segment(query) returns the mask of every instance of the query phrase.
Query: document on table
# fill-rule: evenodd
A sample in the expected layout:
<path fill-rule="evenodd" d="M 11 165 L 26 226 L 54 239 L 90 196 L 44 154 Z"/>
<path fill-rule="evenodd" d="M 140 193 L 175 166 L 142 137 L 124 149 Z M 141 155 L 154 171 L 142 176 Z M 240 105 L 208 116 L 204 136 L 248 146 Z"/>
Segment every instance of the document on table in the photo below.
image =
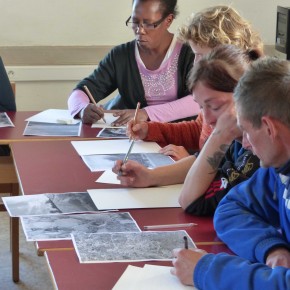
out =
<path fill-rule="evenodd" d="M 175 184 L 177 185 L 172 185 L 160 187 L 138 188 L 128 188 L 106 189 L 89 189 L 87 190 L 94 203 L 99 210 L 120 209 L 147 208 L 161 208 L 180 207 L 178 200 L 182 186 L 182 184 Z"/>
<path fill-rule="evenodd" d="M 116 127 L 112 128 L 103 128 L 97 135 L 97 137 L 102 138 L 120 139 L 129 139 L 129 138 L 126 134 L 126 127 L 119 127 L 115 128 Z"/>
<path fill-rule="evenodd" d="M 65 124 L 57 123 L 37 122 L 33 122 L 29 121 L 25 127 L 23 135 L 28 136 L 59 136 L 57 137 L 63 136 L 67 137 L 80 136 L 81 127 L 81 123 L 75 124 Z"/>
<path fill-rule="evenodd" d="M 173 267 L 145 264 L 144 267 L 139 267 L 128 265 L 128 266 L 123 274 L 115 285 L 112 290 L 149 290 L 158 290 L 162 289 L 171 290 L 199 290 L 192 286 L 187 286 L 182 284 L 178 278 L 170 273 L 170 269 Z"/>
<path fill-rule="evenodd" d="M 125 128 L 127 126 L 112 126 L 111 124 L 119 118 L 120 117 L 115 117 L 114 118 L 113 113 L 104 113 L 104 118 L 106 121 L 106 123 L 101 119 L 98 121 L 92 124 L 91 128 L 120 128 L 124 127 Z"/>
<path fill-rule="evenodd" d="M 128 212 L 105 213 L 83 214 L 59 215 L 54 215 L 24 216 L 20 218 L 27 241 L 63 240 L 71 240 L 71 234 L 82 233 L 101 233 L 124 232 L 139 232 L 141 231 L 136 222 Z"/>
<path fill-rule="evenodd" d="M 6 112 L 0 112 L 0 128 L 3 127 L 15 127 L 15 126 L 9 117 Z"/>
<path fill-rule="evenodd" d="M 116 160 L 123 160 L 126 154 L 125 153 L 121 154 L 105 154 L 85 155 L 81 156 L 83 160 L 88 167 L 92 172 L 100 171 L 111 170 Z M 169 165 L 174 163 L 175 161 L 170 157 L 160 153 L 130 153 L 130 160 L 134 160 L 148 168 L 155 168 L 161 166 Z"/>
<path fill-rule="evenodd" d="M 4 204 L 10 216 L 14 217 L 40 215 L 66 214 L 79 213 L 98 212 L 98 210 L 87 192 L 69 192 L 67 193 L 50 193 L 31 195 L 14 196 L 6 197 L 2 198 Z"/>
<path fill-rule="evenodd" d="M 188 240 L 188 244 L 190 248 L 197 248 L 185 230 L 181 230 L 179 231 L 165 231 L 143 232 L 130 232 L 94 233 L 90 234 L 80 233 L 76 233 L 72 235 L 72 240 L 79 259 L 80 263 L 93 263 L 116 262 L 145 261 L 161 260 L 170 261 L 172 260 L 172 250 L 176 248 L 184 248 L 184 236 L 186 236 Z"/>
<path fill-rule="evenodd" d="M 74 119 L 70 114 L 68 110 L 56 109 L 48 109 L 30 117 L 25 120 L 26 121 L 34 122 L 49 123 L 71 124 L 75 124 L 80 123 L 80 119 Z"/>
<path fill-rule="evenodd" d="M 84 155 L 105 154 L 127 154 L 130 144 L 127 140 L 122 139 L 120 140 L 104 140 L 82 141 L 73 141 L 71 142 L 73 146 L 77 152 L 80 156 Z M 136 141 L 131 152 L 132 153 L 158 153 L 161 148 L 156 142 L 152 142 Z"/>

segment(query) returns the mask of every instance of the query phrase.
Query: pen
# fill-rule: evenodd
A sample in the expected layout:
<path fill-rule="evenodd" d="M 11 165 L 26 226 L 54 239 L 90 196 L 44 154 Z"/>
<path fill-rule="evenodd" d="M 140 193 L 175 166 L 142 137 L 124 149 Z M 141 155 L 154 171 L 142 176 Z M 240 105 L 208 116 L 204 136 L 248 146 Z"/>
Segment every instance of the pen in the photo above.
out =
<path fill-rule="evenodd" d="M 98 107 L 98 106 L 93 97 L 87 86 L 84 85 L 83 87 L 85 90 L 89 98 L 94 105 Z M 102 117 L 102 119 L 106 124 L 106 121 L 104 117 Z"/>
<path fill-rule="evenodd" d="M 189 227 L 198 225 L 195 223 L 184 223 L 182 224 L 172 224 L 156 225 L 152 225 L 144 226 L 144 229 L 147 230 L 168 228 L 172 228 Z"/>
<path fill-rule="evenodd" d="M 185 236 L 183 237 L 184 241 L 184 248 L 187 249 L 188 249 L 188 240 L 187 236 Z"/>

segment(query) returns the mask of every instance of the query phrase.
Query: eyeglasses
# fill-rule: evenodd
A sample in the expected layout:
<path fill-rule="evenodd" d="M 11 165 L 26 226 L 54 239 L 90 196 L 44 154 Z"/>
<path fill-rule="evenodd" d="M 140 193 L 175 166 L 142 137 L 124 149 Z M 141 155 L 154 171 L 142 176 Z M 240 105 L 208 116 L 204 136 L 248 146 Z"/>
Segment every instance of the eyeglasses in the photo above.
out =
<path fill-rule="evenodd" d="M 131 16 L 127 19 L 125 23 L 127 27 L 129 27 L 136 31 L 137 27 L 140 29 L 141 27 L 145 30 L 153 30 L 157 27 L 165 20 L 168 15 L 164 16 L 166 17 L 163 17 L 159 20 L 153 23 L 148 23 L 144 22 L 142 23 L 138 22 L 130 21 L 131 20 Z"/>

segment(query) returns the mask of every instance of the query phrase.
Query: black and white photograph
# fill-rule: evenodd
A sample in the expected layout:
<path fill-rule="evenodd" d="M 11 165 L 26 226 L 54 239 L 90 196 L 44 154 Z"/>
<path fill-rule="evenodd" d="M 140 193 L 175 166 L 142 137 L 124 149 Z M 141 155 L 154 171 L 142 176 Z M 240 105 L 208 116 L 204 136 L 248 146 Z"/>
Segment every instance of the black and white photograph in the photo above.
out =
<path fill-rule="evenodd" d="M 115 212 L 113 213 L 79 214 L 67 215 L 53 215 L 49 216 L 45 215 L 21 217 L 21 221 L 26 238 L 27 241 L 63 240 L 67 240 L 71 239 L 71 234 L 82 233 L 101 233 L 124 232 L 140 232 L 140 229 L 131 215 L 127 212 L 120 213 Z"/>
<path fill-rule="evenodd" d="M 170 231 L 127 233 L 115 233 L 79 234 L 74 234 L 72 239 L 78 256 L 81 263 L 118 262 L 161 260 L 172 260 L 172 250 L 176 248 L 184 248 L 185 244 L 184 239 L 185 235 L 187 238 L 189 248 L 196 248 L 196 247 L 192 240 L 188 235 L 186 231 L 182 230 L 180 231 Z"/>
<path fill-rule="evenodd" d="M 0 127 L 15 127 L 11 120 L 7 114 L 8 113 L 2 112 L 0 112 Z"/>
<path fill-rule="evenodd" d="M 92 172 L 103 171 L 112 169 L 116 160 L 123 160 L 126 154 L 95 154 L 93 155 L 83 155 L 81 156 L 83 160 L 88 167 Z M 131 153 L 129 157 L 131 161 L 134 160 L 148 168 L 154 168 L 171 164 L 175 162 L 172 158 L 163 154 L 159 153 Z"/>
<path fill-rule="evenodd" d="M 126 134 L 126 127 L 119 127 L 117 128 L 105 128 L 100 131 L 97 136 L 97 137 L 104 138 L 121 138 L 128 139 L 128 136 Z"/>
<path fill-rule="evenodd" d="M 99 211 L 95 205 L 90 196 L 87 192 L 69 192 L 67 193 L 49 193 L 33 195 L 16 196 L 6 197 L 2 198 L 4 204 L 10 216 L 13 217 L 40 215 L 65 214 L 92 212 Z"/>
<path fill-rule="evenodd" d="M 63 124 L 55 123 L 33 122 L 27 122 L 23 135 L 28 136 L 80 136 L 81 124 L 82 123 L 74 124 Z"/>

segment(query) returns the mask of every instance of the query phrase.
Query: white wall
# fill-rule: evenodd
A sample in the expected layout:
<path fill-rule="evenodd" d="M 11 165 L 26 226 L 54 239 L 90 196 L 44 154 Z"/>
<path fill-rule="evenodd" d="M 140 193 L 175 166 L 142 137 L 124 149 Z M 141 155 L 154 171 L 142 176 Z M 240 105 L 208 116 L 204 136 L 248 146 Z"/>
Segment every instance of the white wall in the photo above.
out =
<path fill-rule="evenodd" d="M 0 47 L 19 46 L 98 46 L 106 45 L 111 46 L 131 40 L 133 36 L 132 31 L 125 26 L 125 21 L 131 13 L 132 0 L 0 0 Z M 186 22 L 189 15 L 206 7 L 219 4 L 230 4 L 252 23 L 260 33 L 266 45 L 274 45 L 275 37 L 276 15 L 277 5 L 290 6 L 289 0 L 236 0 L 220 2 L 216 0 L 178 0 L 180 14 L 172 26 L 171 31 L 176 31 L 177 27 Z M 16 98 L 18 110 L 42 110 L 50 108 L 66 108 L 68 96 L 78 81 L 75 77 L 66 79 L 56 78 L 55 80 L 48 78 L 47 80 L 29 79 L 25 75 L 20 79 L 16 79 Z M 17 71 L 14 67 L 14 79 L 18 76 L 19 72 L 26 71 L 25 67 L 19 67 Z M 44 68 L 34 68 L 34 74 L 38 75 Z M 88 74 L 84 74 L 80 79 Z"/>
<path fill-rule="evenodd" d="M 131 0 L 0 0 L 0 46 L 8 46 L 57 45 L 61 46 L 72 45 L 84 46 L 89 45 L 114 45 L 132 39 L 132 33 L 126 28 L 124 23 L 131 11 Z M 179 25 L 184 22 L 190 13 L 194 12 L 206 7 L 218 4 L 231 4 L 235 8 L 254 25 L 261 34 L 265 44 L 274 44 L 275 35 L 276 11 L 277 5 L 290 6 L 289 0 L 225 0 L 221 2 L 216 0 L 179 0 L 180 14 L 174 25 L 173 30 Z"/>

